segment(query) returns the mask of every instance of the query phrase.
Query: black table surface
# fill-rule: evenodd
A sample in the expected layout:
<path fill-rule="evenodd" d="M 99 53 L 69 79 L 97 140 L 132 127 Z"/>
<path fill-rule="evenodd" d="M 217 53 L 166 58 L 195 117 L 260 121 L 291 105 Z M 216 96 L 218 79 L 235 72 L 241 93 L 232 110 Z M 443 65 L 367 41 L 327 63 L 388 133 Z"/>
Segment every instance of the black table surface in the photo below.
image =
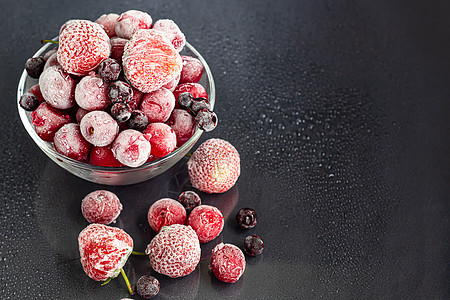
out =
<path fill-rule="evenodd" d="M 202 195 L 204 203 L 219 206 L 226 218 L 224 231 L 215 241 L 202 245 L 202 260 L 193 274 L 180 279 L 171 279 L 153 272 L 146 257 L 131 257 L 125 268 L 133 283 L 143 274 L 152 274 L 161 281 L 161 290 L 157 299 L 204 299 L 227 298 L 254 299 L 449 299 L 449 280 L 450 108 L 450 1 L 362 0 L 198 1 L 66 1 L 22 1 L 2 0 L 0 4 L 1 127 L 0 176 L 0 294 L 2 299 L 121 299 L 129 296 L 123 280 L 118 278 L 103 286 L 86 276 L 79 260 L 77 235 L 88 224 L 81 215 L 80 201 L 89 192 L 102 188 L 116 192 L 125 207 L 116 225 L 133 235 L 136 250 L 143 251 L 153 234 L 145 218 L 150 204 L 162 197 L 175 197 L 190 186 L 185 158 L 164 174 L 146 182 L 129 186 L 103 186 L 82 180 L 61 169 L 42 153 L 27 134 L 19 119 L 16 106 L 17 85 L 25 62 L 40 46 L 40 40 L 56 36 L 61 25 L 68 19 L 97 19 L 101 14 L 136 9 L 146 11 L 155 19 L 172 18 L 210 65 L 216 82 L 218 126 L 214 131 L 202 135 L 199 143 L 210 138 L 222 138 L 232 143 L 240 153 L 242 173 L 236 185 L 227 194 Z M 260 235 L 266 244 L 263 255 L 247 259 L 247 268 L 242 278 L 235 284 L 226 284 L 217 280 L 208 268 L 210 251 L 219 241 L 241 245 L 248 234 Z M 252 229 L 240 231 L 233 218 L 240 207 L 253 207 L 259 214 L 259 223 Z"/>

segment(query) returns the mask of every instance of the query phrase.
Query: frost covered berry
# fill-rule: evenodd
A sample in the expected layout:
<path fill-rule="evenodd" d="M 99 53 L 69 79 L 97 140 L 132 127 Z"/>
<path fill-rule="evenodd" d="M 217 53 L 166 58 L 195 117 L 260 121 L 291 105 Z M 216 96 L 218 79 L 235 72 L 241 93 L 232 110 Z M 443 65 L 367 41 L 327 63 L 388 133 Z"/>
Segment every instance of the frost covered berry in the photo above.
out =
<path fill-rule="evenodd" d="M 241 208 L 237 213 L 235 218 L 239 225 L 244 229 L 252 228 L 256 225 L 257 221 L 257 215 L 255 210 L 250 208 Z"/>
<path fill-rule="evenodd" d="M 247 255 L 254 256 L 258 255 L 262 253 L 264 248 L 264 244 L 262 240 L 259 236 L 255 235 L 250 235 L 245 238 L 243 247 L 244 251 Z"/>
<path fill-rule="evenodd" d="M 197 206 L 201 205 L 201 199 L 199 195 L 193 191 L 186 191 L 182 193 L 181 193 L 178 199 L 178 203 L 179 202 L 185 207 L 186 211 L 190 211 L 196 207 Z"/>
<path fill-rule="evenodd" d="M 123 207 L 117 195 L 109 191 L 105 190 L 97 190 L 90 193 L 83 198 L 81 205 L 81 210 L 83 215 L 89 223 L 97 223 L 107 225 L 111 223 L 115 222 L 121 211 Z"/>
<path fill-rule="evenodd" d="M 226 244 L 220 243 L 212 250 L 211 257 L 211 268 L 214 275 L 220 280 L 227 283 L 233 283 L 237 281 L 241 277 L 244 272 L 246 264 L 244 255 L 240 249 L 236 246 L 231 244 Z"/>
<path fill-rule="evenodd" d="M 25 68 L 29 76 L 33 78 L 39 78 L 40 74 L 43 72 L 44 66 L 46 62 L 43 57 L 33 57 L 35 58 L 30 58 L 26 61 L 25 66 Z"/>
<path fill-rule="evenodd" d="M 139 279 L 136 285 L 136 290 L 139 295 L 143 298 L 145 299 L 149 299 L 155 296 L 159 293 L 160 286 L 159 282 L 155 277 L 148 275 L 144 275 L 139 278 Z"/>
<path fill-rule="evenodd" d="M 37 96 L 30 92 L 25 92 L 21 97 L 19 103 L 22 108 L 28 111 L 33 111 L 38 108 L 38 107 L 40 103 Z"/>
<path fill-rule="evenodd" d="M 151 205 L 148 212 L 148 220 L 150 227 L 158 233 L 162 227 L 171 225 L 176 224 L 185 224 L 186 218 L 186 211 L 184 207 L 180 203 L 173 199 L 169 198 L 162 198 Z"/>
<path fill-rule="evenodd" d="M 112 82 L 118 79 L 119 75 L 121 71 L 121 66 L 118 61 L 112 58 L 107 58 L 107 59 L 103 61 L 99 64 L 97 72 L 100 77 L 105 81 L 108 82 Z"/>
<path fill-rule="evenodd" d="M 197 234 L 199 239 L 200 243 L 206 243 L 216 238 L 222 231 L 224 224 L 224 218 L 220 210 L 215 207 L 208 205 L 199 205 L 193 209 L 189 216 L 186 224 L 192 227 Z"/>

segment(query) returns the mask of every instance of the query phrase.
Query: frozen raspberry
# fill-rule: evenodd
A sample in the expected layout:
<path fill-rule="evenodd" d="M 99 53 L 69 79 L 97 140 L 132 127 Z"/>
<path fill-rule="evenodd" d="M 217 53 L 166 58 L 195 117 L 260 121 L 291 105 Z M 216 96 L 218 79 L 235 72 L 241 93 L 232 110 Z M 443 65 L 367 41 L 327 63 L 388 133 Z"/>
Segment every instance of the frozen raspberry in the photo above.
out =
<path fill-rule="evenodd" d="M 148 141 L 141 132 L 132 129 L 128 129 L 121 132 L 117 137 L 111 147 L 111 149 L 115 157 L 123 164 L 130 167 L 137 167 L 141 165 L 146 162 L 150 154 L 151 147 Z"/>
<path fill-rule="evenodd" d="M 114 155 L 111 150 L 111 145 L 107 146 L 100 147 L 94 146 L 92 147 L 90 152 L 89 159 L 89 163 L 93 165 L 109 167 L 120 167 L 124 165 L 118 161 L 114 156 Z"/>
<path fill-rule="evenodd" d="M 159 31 L 163 32 L 164 34 L 178 52 L 182 50 L 185 45 L 186 41 L 186 39 L 184 35 L 174 21 L 169 19 L 160 19 L 155 22 L 152 28 Z"/>
<path fill-rule="evenodd" d="M 80 107 L 77 110 L 75 117 L 76 115 L 76 122 L 79 124 L 84 116 L 88 113 L 89 113 L 89 111 Z"/>
<path fill-rule="evenodd" d="M 246 229 L 253 228 L 257 223 L 257 215 L 255 210 L 250 208 L 241 208 L 236 215 L 235 219 L 237 221 L 241 228 Z"/>
<path fill-rule="evenodd" d="M 191 212 L 194 208 L 200 205 L 201 205 L 201 200 L 200 196 L 196 193 L 192 191 L 186 191 L 182 193 L 181 193 L 178 199 L 178 203 L 179 201 L 185 208 L 187 212 Z"/>
<path fill-rule="evenodd" d="M 189 56 L 180 56 L 182 57 L 183 65 L 182 69 L 179 83 L 198 83 L 200 80 L 202 76 L 203 72 L 203 66 L 201 62 L 196 58 Z"/>
<path fill-rule="evenodd" d="M 44 70 L 53 66 L 60 66 L 60 65 L 57 59 L 57 54 L 56 52 L 49 56 L 49 57 L 46 61 L 45 65 L 44 66 Z"/>
<path fill-rule="evenodd" d="M 136 285 L 136 289 L 138 294 L 143 298 L 145 299 L 149 299 L 155 296 L 159 293 L 160 286 L 159 281 L 154 277 L 149 275 L 145 275 L 140 277 Z"/>
<path fill-rule="evenodd" d="M 122 57 L 124 52 L 124 48 L 126 44 L 128 41 L 129 40 L 117 37 L 114 37 L 110 39 L 111 51 L 110 56 L 111 58 L 117 60 L 122 66 Z"/>
<path fill-rule="evenodd" d="M 36 84 L 32 86 L 28 91 L 36 96 L 40 104 L 41 103 L 45 101 L 42 95 L 39 84 Z"/>
<path fill-rule="evenodd" d="M 126 232 L 121 229 L 100 224 L 90 224 L 79 233 L 78 241 L 82 267 L 86 274 L 91 278 L 97 281 L 105 281 L 111 278 L 117 277 L 127 260 L 133 249 L 133 240 Z"/>
<path fill-rule="evenodd" d="M 90 193 L 82 200 L 81 207 L 82 213 L 83 215 L 89 223 L 97 223 L 107 225 L 111 223 L 115 222 L 121 211 L 123 207 L 118 197 L 113 193 L 109 191 L 105 190 L 97 190 Z"/>
<path fill-rule="evenodd" d="M 114 13 L 110 13 L 108 14 L 104 14 L 98 18 L 95 22 L 96 23 L 102 25 L 105 31 L 110 38 L 116 36 L 115 28 L 117 19 L 119 18 L 119 15 Z"/>
<path fill-rule="evenodd" d="M 129 40 L 135 32 L 141 29 L 150 29 L 152 25 L 152 19 L 150 15 L 144 12 L 135 10 L 130 10 L 121 14 L 117 20 L 115 27 L 115 31 L 118 36 L 125 39 Z"/>
<path fill-rule="evenodd" d="M 121 66 L 117 60 L 110 58 L 105 59 L 107 60 L 102 61 L 99 65 L 97 70 L 98 74 L 103 80 L 107 82 L 111 82 L 117 80 L 121 71 Z"/>
<path fill-rule="evenodd" d="M 197 236 L 194 230 L 189 226 L 174 224 L 174 225 L 163 227 L 159 233 L 155 236 L 147 247 L 146 252 L 149 256 L 150 261 L 153 269 L 157 272 L 168 276 L 174 278 L 185 276 L 189 274 L 195 269 L 199 262 L 201 253 L 200 244 Z"/>
<path fill-rule="evenodd" d="M 127 125 L 129 129 L 134 129 L 138 131 L 143 131 L 147 128 L 148 124 L 148 119 L 144 112 L 143 112 L 139 110 L 135 110 L 131 112 L 131 115 L 127 122 Z"/>
<path fill-rule="evenodd" d="M 37 96 L 34 94 L 30 92 L 25 92 L 21 97 L 19 103 L 22 108 L 28 111 L 33 111 L 39 107 L 40 103 Z"/>
<path fill-rule="evenodd" d="M 186 221 L 186 216 L 187 216 L 185 208 L 180 203 L 173 199 L 169 198 L 163 198 L 153 203 L 150 207 L 147 215 L 149 224 L 154 231 L 159 232 L 163 226 L 169 226 L 175 224 L 180 224 L 184 225 Z"/>
<path fill-rule="evenodd" d="M 174 91 L 179 82 L 180 77 L 180 73 L 179 75 L 175 77 L 172 81 L 170 81 L 164 85 L 162 86 L 165 88 L 166 88 L 172 92 Z"/>
<path fill-rule="evenodd" d="M 141 29 L 135 33 L 132 39 L 126 44 L 122 61 L 125 74 L 132 85 L 136 88 L 145 93 L 155 91 L 175 78 L 180 74 L 182 67 L 182 61 L 181 57 L 171 44 L 167 40 L 160 31 L 149 29 Z"/>
<path fill-rule="evenodd" d="M 227 283 L 233 283 L 239 280 L 245 269 L 246 264 L 244 255 L 240 249 L 236 246 L 231 244 L 226 244 L 220 243 L 212 250 L 211 259 L 211 268 L 215 276 L 220 280 Z"/>
<path fill-rule="evenodd" d="M 115 81 L 109 85 L 109 90 L 108 94 L 110 98 L 113 103 L 119 102 L 124 103 L 129 103 L 133 96 L 133 91 L 132 87 L 128 84 L 122 81 Z"/>
<path fill-rule="evenodd" d="M 183 109 L 174 109 L 167 123 L 174 131 L 176 135 L 177 143 L 177 147 L 179 147 L 185 143 L 186 141 L 190 139 L 195 132 L 196 128 L 196 123 L 194 117 L 190 113 Z"/>
<path fill-rule="evenodd" d="M 32 123 L 34 126 L 36 132 L 40 138 L 46 141 L 51 142 L 53 141 L 53 138 L 57 130 L 63 126 L 63 125 L 71 122 L 70 116 L 64 111 L 56 109 L 50 106 L 47 102 L 42 102 L 36 110 L 31 113 L 32 119 Z"/>
<path fill-rule="evenodd" d="M 255 235 L 250 235 L 245 238 L 243 247 L 244 251 L 247 255 L 254 256 L 258 255 L 262 253 L 264 248 L 264 244 L 262 240 L 259 236 Z"/>
<path fill-rule="evenodd" d="M 91 148 L 91 144 L 85 140 L 81 134 L 79 125 L 75 123 L 69 123 L 64 125 L 56 132 L 53 140 L 54 146 L 56 151 L 70 158 L 80 161 L 87 162 L 89 154 Z"/>
<path fill-rule="evenodd" d="M 129 105 L 131 110 L 135 110 L 139 109 L 144 93 L 133 87 L 132 88 L 132 96 L 128 104 Z"/>
<path fill-rule="evenodd" d="M 224 224 L 224 219 L 222 214 L 219 209 L 213 206 L 205 205 L 199 205 L 192 210 L 188 218 L 186 225 L 191 226 L 193 230 L 197 233 L 200 243 L 206 243 L 214 239 L 222 232 Z"/>
<path fill-rule="evenodd" d="M 164 88 L 161 88 L 157 90 L 146 94 L 145 93 L 141 101 L 140 108 L 146 115 L 150 123 L 157 122 L 166 122 L 169 118 L 175 106 L 175 99 L 172 93 L 168 89 Z"/>
<path fill-rule="evenodd" d="M 181 93 L 188 92 L 192 94 L 194 99 L 195 98 L 203 98 L 208 99 L 208 97 L 207 93 L 205 89 L 201 84 L 197 83 L 182 83 L 177 86 L 173 92 L 175 99 L 179 99 L 178 98 Z M 176 106 L 178 109 L 178 104 Z"/>
<path fill-rule="evenodd" d="M 44 99 L 53 107 L 60 109 L 67 109 L 75 105 L 75 89 L 76 83 L 74 79 L 66 72 L 62 68 L 58 66 L 54 66 L 49 68 L 48 68 L 43 72 L 39 78 L 39 83 L 41 92 Z"/>
<path fill-rule="evenodd" d="M 207 109 L 201 109 L 197 114 L 195 118 L 195 121 L 198 127 L 206 132 L 212 131 L 217 125 L 218 119 L 217 120 L 217 115 L 213 112 Z"/>
<path fill-rule="evenodd" d="M 85 115 L 82 119 L 80 123 L 80 129 L 83 136 L 86 140 L 95 146 L 105 146 L 111 144 L 117 136 L 119 128 L 117 123 L 107 112 L 101 111 L 91 111 Z"/>
<path fill-rule="evenodd" d="M 144 131 L 144 134 L 150 135 L 149 140 L 151 147 L 151 155 L 157 157 L 162 157 L 172 152 L 176 147 L 177 143 L 176 139 L 176 135 L 173 129 L 169 125 L 162 123 L 150 123 Z"/>
<path fill-rule="evenodd" d="M 196 188 L 207 193 L 222 193 L 230 189 L 236 182 L 240 174 L 240 159 L 239 154 L 235 148 L 227 141 L 220 139 L 209 139 L 200 145 L 190 158 L 187 164 L 191 183 Z"/>
<path fill-rule="evenodd" d="M 120 123 L 122 122 L 126 122 L 130 117 L 131 115 L 131 111 L 128 105 L 124 103 L 118 102 L 116 103 L 114 103 L 111 108 L 111 114 L 116 121 Z"/>
<path fill-rule="evenodd" d="M 58 62 L 68 73 L 76 75 L 85 75 L 90 71 L 94 70 L 102 61 L 109 57 L 110 53 L 110 43 L 109 38 L 102 26 L 96 23 L 86 20 L 72 20 L 64 24 L 59 36 L 59 48 L 57 54 Z"/>
<path fill-rule="evenodd" d="M 39 77 L 43 71 L 44 67 L 44 66 L 46 62 L 43 57 L 34 57 L 28 59 L 25 64 L 25 68 L 29 76 L 33 78 L 39 78 Z"/>
<path fill-rule="evenodd" d="M 104 109 L 110 105 L 111 101 L 108 95 L 108 84 L 98 76 L 94 74 L 89 75 L 85 76 L 80 80 L 76 86 L 75 91 L 75 101 L 80 107 L 89 111 L 98 110 Z"/>

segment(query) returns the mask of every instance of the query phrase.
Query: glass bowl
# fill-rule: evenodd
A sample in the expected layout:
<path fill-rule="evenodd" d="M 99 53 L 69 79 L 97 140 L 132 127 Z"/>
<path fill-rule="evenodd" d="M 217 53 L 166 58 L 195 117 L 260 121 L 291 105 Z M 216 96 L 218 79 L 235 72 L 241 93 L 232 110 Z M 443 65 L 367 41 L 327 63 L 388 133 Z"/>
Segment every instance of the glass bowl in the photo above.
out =
<path fill-rule="evenodd" d="M 53 144 L 45 141 L 40 138 L 35 131 L 32 122 L 31 113 L 21 108 L 19 104 L 20 99 L 23 93 L 28 91 L 32 86 L 38 83 L 38 79 L 31 78 L 24 69 L 20 79 L 17 92 L 17 105 L 20 118 L 25 128 L 29 135 L 41 150 L 52 160 L 58 165 L 69 172 L 81 178 L 91 182 L 107 185 L 127 185 L 142 182 L 152 178 L 166 171 L 184 157 L 199 139 L 203 131 L 197 128 L 193 136 L 181 146 L 166 156 L 144 164 L 136 168 L 126 167 L 107 167 L 97 166 L 75 160 L 67 157 L 59 153 L 54 149 Z M 207 91 L 210 103 L 212 109 L 215 103 L 215 87 L 213 77 L 208 65 L 201 55 L 193 46 L 186 42 L 186 45 L 180 54 L 196 57 L 203 64 L 204 70 L 202 77 L 199 83 L 203 85 Z M 33 57 L 41 56 L 47 51 L 51 49 L 54 45 L 47 43 L 36 52 Z"/>

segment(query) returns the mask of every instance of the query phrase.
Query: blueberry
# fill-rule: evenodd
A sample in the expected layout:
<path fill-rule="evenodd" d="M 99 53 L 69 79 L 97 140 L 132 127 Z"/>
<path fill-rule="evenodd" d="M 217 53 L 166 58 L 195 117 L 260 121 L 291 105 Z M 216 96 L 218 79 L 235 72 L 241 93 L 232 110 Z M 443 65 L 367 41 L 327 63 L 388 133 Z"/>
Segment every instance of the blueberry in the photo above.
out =
<path fill-rule="evenodd" d="M 26 61 L 25 66 L 25 68 L 29 76 L 33 78 L 39 78 L 39 77 L 43 71 L 45 63 L 45 61 L 43 57 L 36 57 L 34 58 L 30 58 Z"/>
<path fill-rule="evenodd" d="M 30 92 L 26 92 L 21 96 L 20 101 L 19 103 L 22 108 L 28 111 L 34 111 L 39 105 L 40 104 L 38 99 L 37 96 Z"/>
<path fill-rule="evenodd" d="M 127 122 L 127 125 L 129 129 L 134 129 L 142 132 L 143 131 L 147 128 L 149 122 L 147 117 L 143 111 L 139 110 L 135 110 L 131 112 L 131 115 Z"/>
<path fill-rule="evenodd" d="M 112 83 L 111 83 L 109 87 L 109 91 L 108 94 L 112 102 L 115 103 L 119 102 L 122 103 L 129 103 L 133 95 L 133 91 L 130 85 L 122 81 L 116 81 Z"/>
<path fill-rule="evenodd" d="M 149 275 L 143 275 L 145 276 L 141 276 L 137 282 L 136 287 L 137 292 L 141 297 L 145 299 L 149 299 L 157 295 L 159 291 L 160 287 L 159 281 L 154 277 Z"/>
<path fill-rule="evenodd" d="M 179 195 L 178 201 L 184 206 L 187 211 L 189 211 L 196 207 L 197 206 L 201 205 L 201 200 L 200 196 L 196 193 L 192 191 L 186 191 Z"/>
<path fill-rule="evenodd" d="M 262 240 L 259 236 L 255 235 L 250 235 L 245 238 L 244 243 L 243 249 L 246 254 L 251 256 L 255 256 L 260 254 L 262 253 L 264 248 L 264 244 Z"/>
<path fill-rule="evenodd" d="M 252 228 L 256 225 L 257 221 L 257 216 L 256 211 L 250 208 L 241 208 L 238 212 L 236 216 L 236 220 L 240 226 L 241 227 L 245 229 Z"/>
<path fill-rule="evenodd" d="M 121 71 L 121 66 L 116 60 L 111 58 L 107 58 L 106 60 L 102 61 L 98 67 L 98 74 L 104 81 L 108 82 L 112 82 L 118 79 L 119 75 Z"/>
<path fill-rule="evenodd" d="M 194 99 L 192 94 L 188 92 L 184 92 L 179 95 L 177 100 L 180 107 L 180 108 L 184 109 L 189 110 L 193 101 L 193 99 Z"/>
<path fill-rule="evenodd" d="M 213 112 L 207 109 L 204 109 L 199 111 L 195 117 L 195 120 L 198 127 L 206 132 L 212 131 L 217 125 L 218 119 L 217 120 L 217 115 Z"/>
<path fill-rule="evenodd" d="M 203 98 L 199 97 L 201 98 L 196 98 L 193 100 L 191 105 L 190 108 L 191 113 L 195 116 L 199 113 L 198 112 L 204 109 L 210 110 L 211 109 L 209 103 L 209 101 L 205 98 Z"/>
<path fill-rule="evenodd" d="M 111 114 L 114 119 L 118 122 L 124 122 L 128 120 L 131 116 L 131 111 L 129 106 L 128 105 L 128 104 L 117 102 L 119 103 L 114 103 L 111 107 Z"/>

